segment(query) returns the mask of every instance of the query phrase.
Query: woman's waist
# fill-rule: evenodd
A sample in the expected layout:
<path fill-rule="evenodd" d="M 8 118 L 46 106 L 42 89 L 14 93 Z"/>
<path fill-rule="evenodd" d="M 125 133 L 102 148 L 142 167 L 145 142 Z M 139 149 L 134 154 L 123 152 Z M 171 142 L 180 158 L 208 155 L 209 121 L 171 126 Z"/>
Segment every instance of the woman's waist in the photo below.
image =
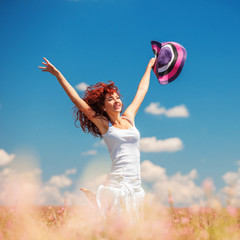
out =
<path fill-rule="evenodd" d="M 137 188 L 141 187 L 141 176 L 139 175 L 120 175 L 112 173 L 110 174 L 109 174 L 107 179 L 107 183 L 114 186 L 119 186 L 126 185 L 130 186 L 129 185 L 135 188 Z"/>
<path fill-rule="evenodd" d="M 119 161 L 135 160 L 139 160 L 140 158 L 140 151 L 136 150 L 135 151 L 132 147 L 131 150 L 127 151 L 126 150 L 122 150 L 118 148 L 118 151 L 114 151 L 110 152 L 110 154 L 112 161 L 116 162 Z"/>
<path fill-rule="evenodd" d="M 111 168 L 111 172 L 110 174 L 114 176 L 124 176 L 131 177 L 140 176 L 140 164 L 129 164 L 119 165 L 115 165 L 113 164 Z"/>
<path fill-rule="evenodd" d="M 111 171 L 111 174 L 110 172 L 109 177 L 114 178 L 126 179 L 141 180 L 141 176 L 140 172 L 123 172 Z"/>
<path fill-rule="evenodd" d="M 134 154 L 129 155 L 131 154 L 127 155 L 123 155 L 115 157 L 110 158 L 112 159 L 112 166 L 120 167 L 127 166 L 136 166 L 140 165 L 140 155 Z"/>

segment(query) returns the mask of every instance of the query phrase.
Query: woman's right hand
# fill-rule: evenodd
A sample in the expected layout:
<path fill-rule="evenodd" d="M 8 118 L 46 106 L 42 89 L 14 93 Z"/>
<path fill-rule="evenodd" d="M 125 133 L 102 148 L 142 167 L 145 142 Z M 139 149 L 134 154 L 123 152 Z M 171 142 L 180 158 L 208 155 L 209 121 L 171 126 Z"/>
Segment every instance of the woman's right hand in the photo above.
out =
<path fill-rule="evenodd" d="M 44 67 L 39 66 L 40 69 L 42 69 L 42 71 L 46 71 L 50 73 L 55 76 L 58 74 L 59 74 L 59 72 L 56 67 L 52 64 L 45 58 L 42 58 L 46 61 L 41 63 L 46 66 Z"/>
<path fill-rule="evenodd" d="M 156 61 L 156 56 L 152 58 L 151 58 L 148 64 L 148 67 L 151 68 L 153 67 Z"/>

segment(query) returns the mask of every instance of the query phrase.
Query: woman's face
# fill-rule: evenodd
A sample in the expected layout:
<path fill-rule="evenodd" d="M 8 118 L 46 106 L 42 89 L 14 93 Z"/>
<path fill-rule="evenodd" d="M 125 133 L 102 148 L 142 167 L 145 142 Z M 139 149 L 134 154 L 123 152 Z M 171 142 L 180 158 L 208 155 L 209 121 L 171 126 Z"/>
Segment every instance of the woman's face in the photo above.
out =
<path fill-rule="evenodd" d="M 105 96 L 105 98 L 103 110 L 107 112 L 105 113 L 118 112 L 120 113 L 122 109 L 122 102 L 120 96 L 115 92 L 112 94 L 107 93 Z"/>

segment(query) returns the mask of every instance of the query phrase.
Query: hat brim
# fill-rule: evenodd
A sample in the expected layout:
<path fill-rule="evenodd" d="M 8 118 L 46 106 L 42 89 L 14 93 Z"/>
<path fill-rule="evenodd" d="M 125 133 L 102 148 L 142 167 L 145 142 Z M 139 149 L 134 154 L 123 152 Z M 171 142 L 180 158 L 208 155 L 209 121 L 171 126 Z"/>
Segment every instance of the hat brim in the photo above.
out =
<path fill-rule="evenodd" d="M 157 60 L 154 66 L 153 65 L 153 70 L 158 79 L 159 83 L 163 85 L 165 85 L 173 81 L 178 77 L 181 72 L 185 62 L 187 55 L 187 53 L 184 47 L 178 43 L 174 42 L 168 42 L 160 43 L 156 41 L 152 41 L 151 43 L 153 51 L 156 56 L 157 57 L 162 47 L 169 47 L 171 50 L 173 54 L 173 58 L 169 64 L 165 66 L 160 68 L 159 64 Z"/>

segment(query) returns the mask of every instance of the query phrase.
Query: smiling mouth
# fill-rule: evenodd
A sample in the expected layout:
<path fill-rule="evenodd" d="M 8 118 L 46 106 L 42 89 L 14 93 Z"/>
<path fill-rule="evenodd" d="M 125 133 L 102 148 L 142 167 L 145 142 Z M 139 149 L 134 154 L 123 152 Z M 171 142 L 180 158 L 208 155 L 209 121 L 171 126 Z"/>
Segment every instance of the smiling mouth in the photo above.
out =
<path fill-rule="evenodd" d="M 121 105 L 116 105 L 115 104 L 114 109 L 118 109 L 121 108 Z"/>

